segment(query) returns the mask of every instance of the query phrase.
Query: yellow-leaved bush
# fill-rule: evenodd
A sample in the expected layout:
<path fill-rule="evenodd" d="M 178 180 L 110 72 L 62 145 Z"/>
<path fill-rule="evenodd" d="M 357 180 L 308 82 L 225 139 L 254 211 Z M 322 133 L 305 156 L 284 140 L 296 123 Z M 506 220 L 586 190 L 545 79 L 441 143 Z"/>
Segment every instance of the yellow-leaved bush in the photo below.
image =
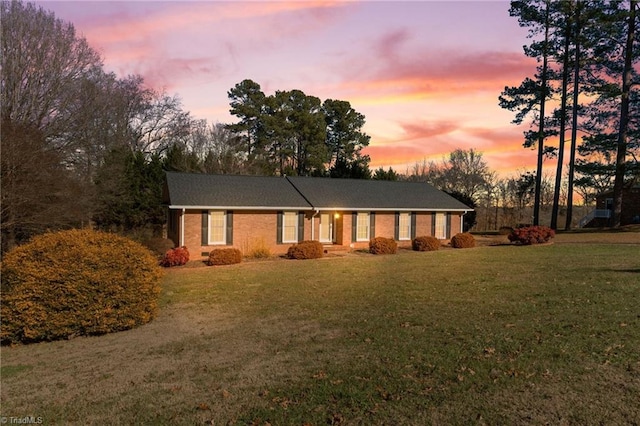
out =
<path fill-rule="evenodd" d="M 2 344 L 26 343 L 55 340 L 84 335 L 96 335 L 129 329 L 148 322 L 154 318 L 157 312 L 162 272 L 154 255 L 142 245 L 121 236 L 90 230 L 69 230 L 41 235 L 5 254 L 1 268 L 1 301 L 2 325 L 0 336 Z"/>

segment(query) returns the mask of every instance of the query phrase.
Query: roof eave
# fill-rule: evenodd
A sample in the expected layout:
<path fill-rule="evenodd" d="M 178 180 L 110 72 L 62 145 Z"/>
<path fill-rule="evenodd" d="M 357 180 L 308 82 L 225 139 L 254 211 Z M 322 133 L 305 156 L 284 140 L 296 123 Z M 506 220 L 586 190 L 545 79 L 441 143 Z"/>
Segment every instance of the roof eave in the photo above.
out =
<path fill-rule="evenodd" d="M 200 210 L 271 210 L 275 211 L 282 210 L 314 210 L 309 206 L 217 206 L 195 205 L 168 205 L 168 209 L 177 209 Z"/>
<path fill-rule="evenodd" d="M 292 210 L 327 211 L 374 211 L 395 212 L 399 211 L 414 212 L 467 212 L 474 211 L 474 209 L 448 208 L 425 208 L 403 207 L 384 208 L 372 207 L 342 207 L 338 206 L 332 207 L 289 206 L 216 206 L 194 205 L 167 205 L 169 209 L 207 210 L 267 210 L 271 211 Z"/>

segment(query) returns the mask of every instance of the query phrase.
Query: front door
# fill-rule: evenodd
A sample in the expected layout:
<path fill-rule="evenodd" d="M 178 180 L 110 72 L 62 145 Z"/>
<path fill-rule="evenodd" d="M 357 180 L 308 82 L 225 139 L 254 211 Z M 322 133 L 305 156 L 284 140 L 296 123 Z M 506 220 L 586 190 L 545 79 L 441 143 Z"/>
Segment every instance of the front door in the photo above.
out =
<path fill-rule="evenodd" d="M 328 213 L 321 213 L 320 216 L 320 231 L 319 229 L 320 234 L 319 238 L 320 242 L 327 243 L 333 243 L 334 239 L 334 230 L 333 232 L 334 224 L 334 218 L 332 214 Z"/>

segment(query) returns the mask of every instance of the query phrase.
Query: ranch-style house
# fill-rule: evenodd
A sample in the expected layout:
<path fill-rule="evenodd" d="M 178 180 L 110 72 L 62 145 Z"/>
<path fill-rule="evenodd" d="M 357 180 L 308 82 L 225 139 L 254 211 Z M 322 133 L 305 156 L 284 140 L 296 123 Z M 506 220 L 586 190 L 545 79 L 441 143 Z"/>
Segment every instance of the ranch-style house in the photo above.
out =
<path fill-rule="evenodd" d="M 200 174 L 167 172 L 163 198 L 168 208 L 168 237 L 178 246 L 186 246 L 194 257 L 207 255 L 214 248 L 234 247 L 246 254 L 257 248 L 266 248 L 273 254 L 284 254 L 291 245 L 304 240 L 318 240 L 331 249 L 367 249 L 369 241 L 375 237 L 394 238 L 400 246 L 410 246 L 411 240 L 417 236 L 432 235 L 444 241 L 463 230 L 463 215 L 473 209 L 427 183 L 286 176 L 278 177 Z"/>

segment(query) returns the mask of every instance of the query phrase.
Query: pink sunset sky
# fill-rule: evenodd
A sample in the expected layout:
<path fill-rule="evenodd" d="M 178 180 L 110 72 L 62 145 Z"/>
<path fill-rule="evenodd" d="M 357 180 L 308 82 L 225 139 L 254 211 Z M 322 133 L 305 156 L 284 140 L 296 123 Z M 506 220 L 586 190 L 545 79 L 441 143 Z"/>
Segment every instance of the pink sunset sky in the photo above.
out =
<path fill-rule="evenodd" d="M 516 85 L 535 72 L 536 61 L 524 56 L 522 46 L 528 43 L 527 33 L 508 12 L 509 1 L 307 1 L 291 2 L 255 1 L 125 1 L 41 1 L 37 3 L 73 25 L 103 57 L 105 69 L 123 77 L 130 74 L 141 74 L 148 86 L 180 97 L 184 110 L 211 123 L 237 121 L 229 112 L 228 90 L 244 79 L 256 80 L 268 96 L 278 90 L 298 89 L 324 100 L 329 98 L 349 101 L 355 109 L 366 116 L 365 132 L 371 136 L 371 142 L 365 153 L 371 156 L 371 168 L 391 167 L 402 173 L 418 161 L 440 161 L 457 148 L 479 150 L 493 171 L 510 176 L 525 170 L 535 170 L 536 152 L 522 147 L 524 128 L 511 124 L 514 114 L 498 107 L 498 96 L 506 85 Z"/>

